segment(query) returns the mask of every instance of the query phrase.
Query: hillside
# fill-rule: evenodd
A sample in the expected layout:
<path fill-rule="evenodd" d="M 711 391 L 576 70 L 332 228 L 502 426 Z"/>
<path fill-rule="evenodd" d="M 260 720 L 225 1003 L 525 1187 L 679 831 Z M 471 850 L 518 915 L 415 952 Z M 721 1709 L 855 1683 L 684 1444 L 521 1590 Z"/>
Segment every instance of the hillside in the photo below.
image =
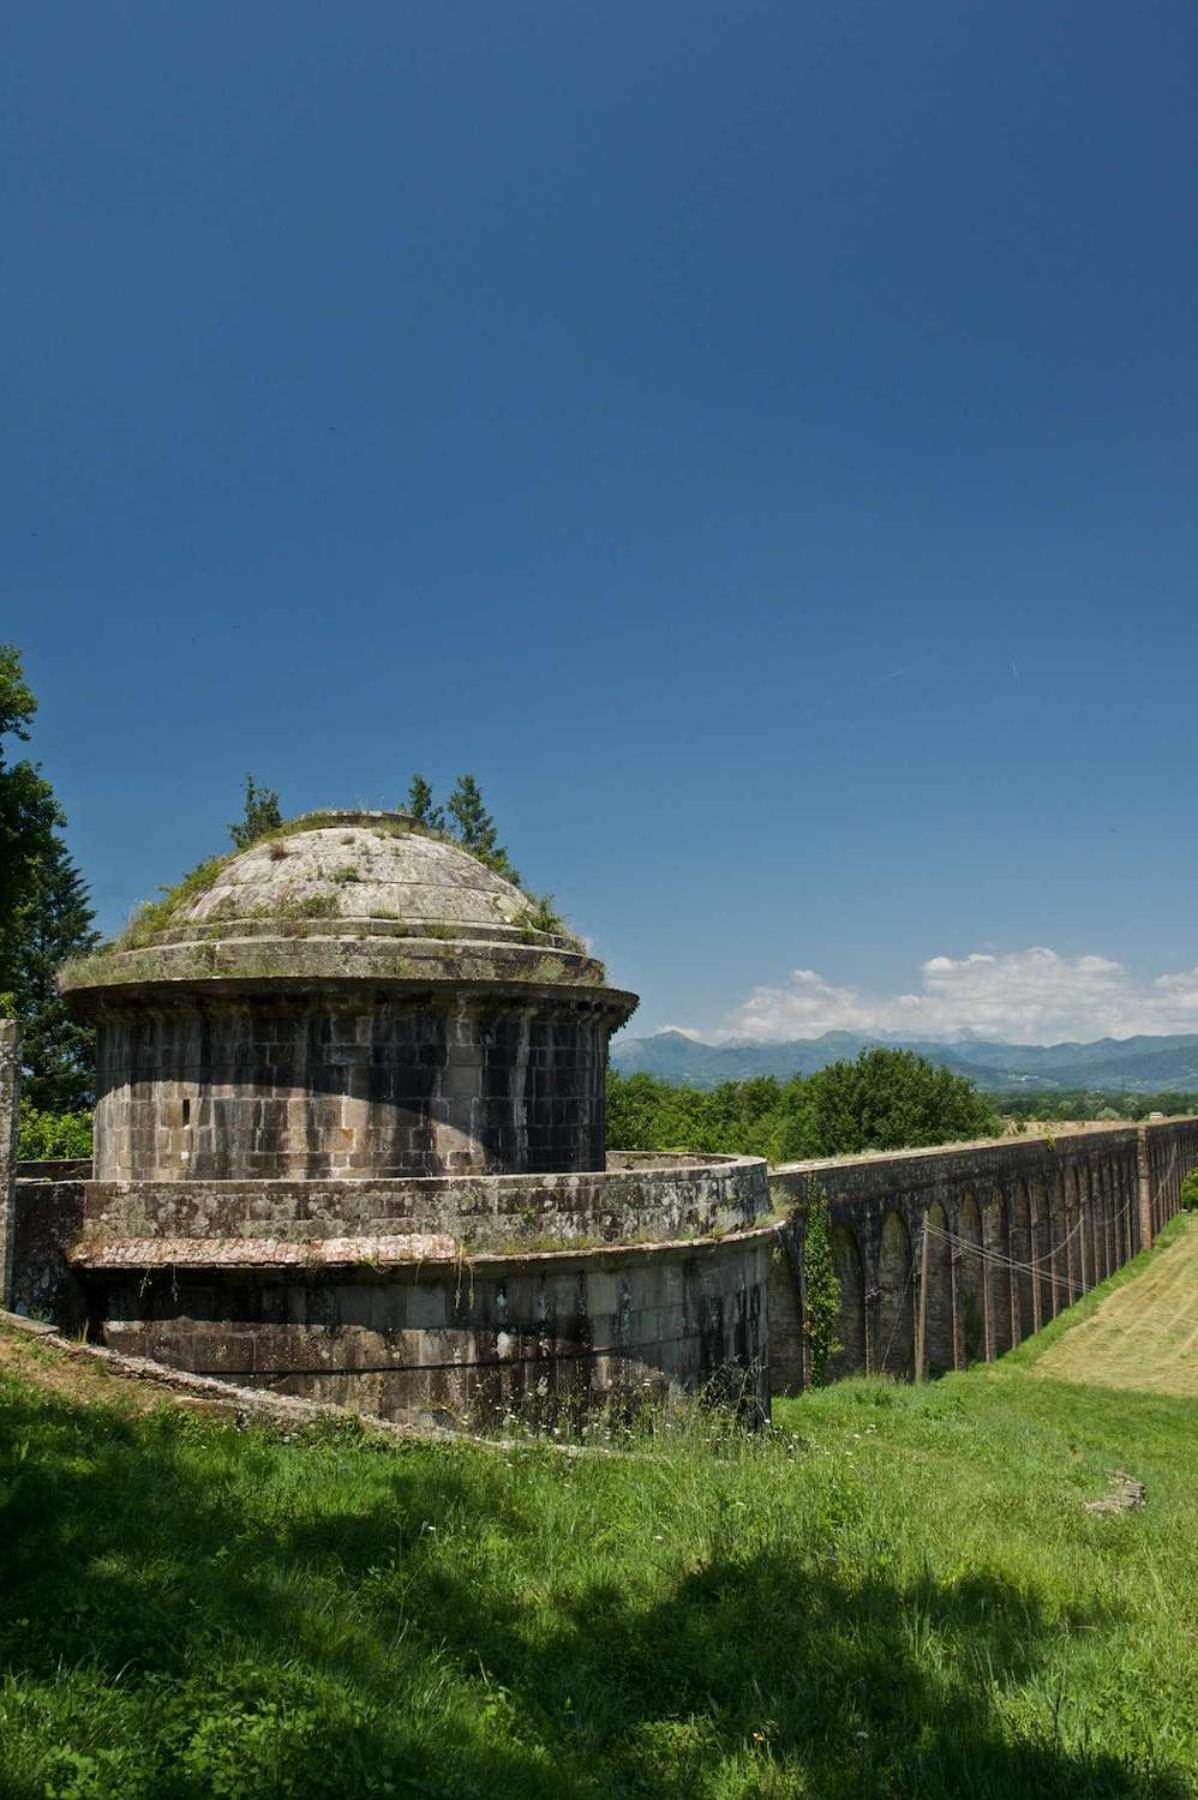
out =
<path fill-rule="evenodd" d="M 22 1799 L 428 1795 L 457 1800 L 521 1794 L 531 1800 L 768 1800 L 970 1796 L 975 1800 L 1180 1800 L 1198 1785 L 1198 1648 L 1192 1622 L 1198 1579 L 1198 1409 L 1194 1402 L 1038 1378 L 1034 1341 L 1000 1363 L 918 1388 L 860 1380 L 777 1406 L 771 1434 L 722 1434 L 715 1419 L 599 1457 L 415 1443 L 392 1450 L 353 1427 L 266 1432 L 165 1404 L 147 1411 L 147 1391 L 0 1328 L 0 1792 Z M 1114 1517 L 1085 1510 L 1109 1493 L 1113 1469 L 1146 1486 L 1147 1505 Z"/>
<path fill-rule="evenodd" d="M 764 1044 L 710 1045 L 673 1030 L 644 1038 L 622 1037 L 612 1043 L 612 1062 L 625 1074 L 643 1071 L 665 1080 L 702 1087 L 769 1074 L 781 1078 L 814 1073 L 836 1060 L 855 1058 L 862 1049 L 878 1046 L 910 1049 L 991 1091 L 1089 1088 L 1150 1094 L 1172 1088 L 1198 1088 L 1198 1035 L 1146 1036 L 1050 1046 L 1018 1045 L 974 1039 L 951 1041 L 868 1037 L 846 1032 L 828 1032 L 816 1038 Z"/>

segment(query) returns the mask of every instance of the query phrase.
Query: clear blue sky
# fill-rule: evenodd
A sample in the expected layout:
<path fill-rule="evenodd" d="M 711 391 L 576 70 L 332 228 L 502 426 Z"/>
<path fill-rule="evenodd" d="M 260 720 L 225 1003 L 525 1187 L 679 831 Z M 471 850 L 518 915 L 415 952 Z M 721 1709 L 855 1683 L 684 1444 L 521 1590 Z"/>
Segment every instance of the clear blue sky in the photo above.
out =
<path fill-rule="evenodd" d="M 107 924 L 221 842 L 246 768 L 280 789 L 286 808 L 401 801 L 409 773 L 475 771 L 532 886 L 550 889 L 643 1002 L 637 1025 L 734 1026 L 752 989 L 784 990 L 796 966 L 890 1018 L 884 998 L 921 986 L 926 959 L 1053 949 L 1057 977 L 1089 992 L 1086 955 L 1119 963 L 1115 986 L 1151 1006 L 1150 978 L 1198 965 L 1194 744 L 1198 466 L 1198 12 L 1191 0 L 884 4 L 841 0 L 419 6 L 41 4 L 0 20 L 4 375 L 0 635 L 20 643 L 42 705 L 34 747 L 70 811 L 69 840 Z"/>

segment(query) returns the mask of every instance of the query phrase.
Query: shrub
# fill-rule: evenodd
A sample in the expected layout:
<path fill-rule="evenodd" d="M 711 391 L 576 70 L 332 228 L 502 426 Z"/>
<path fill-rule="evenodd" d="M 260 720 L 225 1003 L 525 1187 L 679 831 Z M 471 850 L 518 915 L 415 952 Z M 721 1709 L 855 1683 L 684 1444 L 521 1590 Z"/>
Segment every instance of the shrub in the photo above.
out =
<path fill-rule="evenodd" d="M 22 1160 L 68 1160 L 90 1158 L 93 1150 L 93 1114 L 89 1111 L 58 1113 L 40 1110 L 23 1100 L 20 1107 L 18 1157 Z"/>

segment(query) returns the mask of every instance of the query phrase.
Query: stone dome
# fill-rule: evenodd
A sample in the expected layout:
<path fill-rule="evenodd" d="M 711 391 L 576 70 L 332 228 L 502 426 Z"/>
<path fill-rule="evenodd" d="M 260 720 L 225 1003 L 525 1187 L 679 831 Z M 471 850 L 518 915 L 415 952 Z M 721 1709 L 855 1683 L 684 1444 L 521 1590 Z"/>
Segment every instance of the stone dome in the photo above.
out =
<path fill-rule="evenodd" d="M 162 902 L 149 905 L 114 946 L 64 970 L 60 986 L 83 1011 L 114 997 L 113 989 L 370 981 L 390 986 L 488 985 L 600 989 L 625 1017 L 635 1007 L 635 997 L 606 990 L 605 970 L 566 929 L 552 924 L 523 892 L 451 840 L 428 832 L 402 812 L 333 811 L 310 814 L 232 857 L 203 865 Z"/>
<path fill-rule="evenodd" d="M 221 866 L 208 886 L 177 913 L 179 925 L 304 918 L 394 922 L 407 926 L 434 925 L 511 935 L 532 904 L 520 889 L 450 840 L 417 831 L 402 813 L 315 814 L 310 828 L 261 841 Z"/>

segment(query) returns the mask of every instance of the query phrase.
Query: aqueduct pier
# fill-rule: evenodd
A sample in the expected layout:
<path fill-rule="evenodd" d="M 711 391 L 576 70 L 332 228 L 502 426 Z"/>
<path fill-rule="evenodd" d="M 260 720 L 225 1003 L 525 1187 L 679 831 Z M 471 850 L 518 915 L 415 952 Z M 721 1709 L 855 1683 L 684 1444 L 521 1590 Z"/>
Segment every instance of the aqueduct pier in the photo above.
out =
<path fill-rule="evenodd" d="M 834 1377 L 863 1372 L 913 1377 L 991 1360 L 1037 1330 L 1146 1246 L 1179 1208 L 1182 1181 L 1198 1163 L 1198 1119 L 1187 1117 L 1143 1124 L 1098 1124 L 1058 1132 L 1032 1125 L 1026 1135 L 997 1141 L 797 1163 L 772 1169 L 769 1182 L 774 1208 L 787 1214 L 771 1273 L 767 1312 L 771 1392 L 799 1391 L 811 1381 L 804 1238 L 812 1207 L 826 1201 L 831 1252 L 840 1288 L 839 1343 L 830 1371 Z"/>

